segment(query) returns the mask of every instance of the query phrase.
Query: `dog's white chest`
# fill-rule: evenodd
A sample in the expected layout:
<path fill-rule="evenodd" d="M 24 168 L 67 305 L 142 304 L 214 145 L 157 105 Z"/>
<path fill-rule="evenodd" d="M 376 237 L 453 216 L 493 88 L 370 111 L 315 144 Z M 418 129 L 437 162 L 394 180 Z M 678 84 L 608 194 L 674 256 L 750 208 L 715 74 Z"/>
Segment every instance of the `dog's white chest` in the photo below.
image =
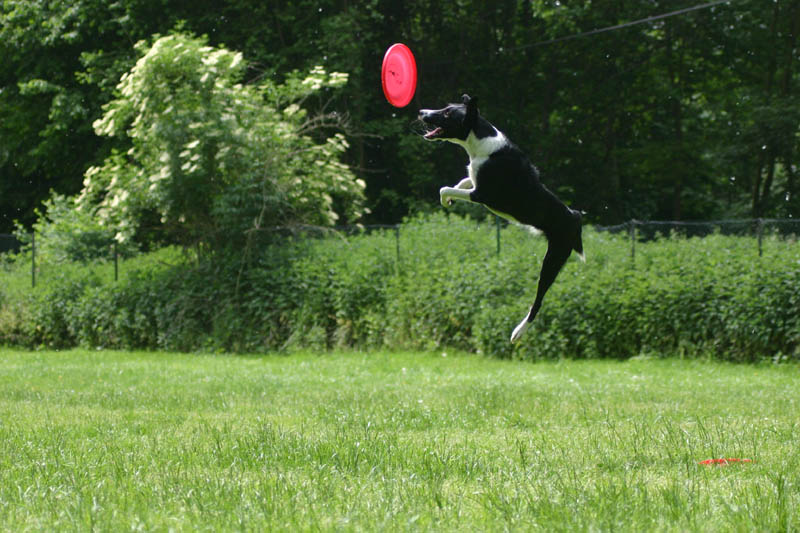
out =
<path fill-rule="evenodd" d="M 467 140 L 459 143 L 465 148 L 470 158 L 470 162 L 467 167 L 468 175 L 475 185 L 476 183 L 481 166 L 487 162 L 491 154 L 504 147 L 508 142 L 504 135 L 495 128 L 495 135 L 479 139 L 472 133 L 468 136 Z"/>
<path fill-rule="evenodd" d="M 488 157 L 478 157 L 474 158 L 471 158 L 467 168 L 468 176 L 477 187 L 477 179 L 480 168 L 488 159 Z"/>

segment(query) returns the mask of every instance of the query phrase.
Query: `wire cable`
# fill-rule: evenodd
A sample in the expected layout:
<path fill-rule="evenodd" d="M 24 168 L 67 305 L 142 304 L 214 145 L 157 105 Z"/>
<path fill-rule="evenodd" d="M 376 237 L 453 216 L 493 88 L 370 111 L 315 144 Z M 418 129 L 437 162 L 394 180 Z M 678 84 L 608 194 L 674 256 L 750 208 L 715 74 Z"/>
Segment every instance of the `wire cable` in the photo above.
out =
<path fill-rule="evenodd" d="M 709 2 L 658 15 L 648 17 L 628 22 L 571 35 L 507 48 L 501 48 L 499 52 L 517 51 L 518 50 L 547 45 L 612 31 L 636 25 L 655 21 L 691 12 L 716 6 L 725 3 L 729 3 L 734 0 L 718 0 Z"/>

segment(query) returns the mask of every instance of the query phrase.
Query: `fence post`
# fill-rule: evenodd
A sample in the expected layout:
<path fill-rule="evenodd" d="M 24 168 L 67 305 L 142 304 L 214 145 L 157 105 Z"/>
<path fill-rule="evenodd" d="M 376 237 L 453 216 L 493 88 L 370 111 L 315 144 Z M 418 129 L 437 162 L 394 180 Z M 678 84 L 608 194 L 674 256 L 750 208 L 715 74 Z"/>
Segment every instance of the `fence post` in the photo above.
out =
<path fill-rule="evenodd" d="M 32 265 L 31 270 L 32 288 L 36 288 L 36 267 L 35 254 L 36 250 L 35 241 L 35 230 L 31 234 L 31 245 L 32 259 L 31 257 Z"/>
<path fill-rule="evenodd" d="M 631 260 L 632 266 L 635 266 L 635 252 L 636 230 L 636 226 L 639 222 L 635 219 L 632 219 L 629 223 L 629 230 L 631 241 Z"/>
<path fill-rule="evenodd" d="M 114 281 L 117 282 L 118 280 L 118 251 L 117 242 L 118 241 L 114 240 L 113 245 L 114 270 Z"/>
<path fill-rule="evenodd" d="M 758 253 L 759 257 L 762 257 L 763 251 L 762 244 L 763 236 L 764 220 L 761 218 L 757 218 L 757 231 Z"/>
<path fill-rule="evenodd" d="M 500 256 L 501 248 L 501 221 L 499 216 L 495 215 L 496 235 L 497 249 L 496 249 L 498 258 Z"/>
<path fill-rule="evenodd" d="M 400 245 L 400 228 L 398 224 L 394 228 L 395 237 L 396 245 L 396 258 L 398 271 L 399 273 L 399 266 L 401 258 Z"/>

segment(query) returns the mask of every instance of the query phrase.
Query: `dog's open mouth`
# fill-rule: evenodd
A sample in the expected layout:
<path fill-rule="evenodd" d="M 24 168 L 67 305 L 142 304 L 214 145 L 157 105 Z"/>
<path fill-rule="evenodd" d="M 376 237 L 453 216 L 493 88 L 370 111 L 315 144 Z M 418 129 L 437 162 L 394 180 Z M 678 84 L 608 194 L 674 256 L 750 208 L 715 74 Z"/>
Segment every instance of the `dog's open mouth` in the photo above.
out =
<path fill-rule="evenodd" d="M 424 134 L 424 138 L 427 139 L 434 139 L 438 137 L 443 133 L 443 129 L 440 127 L 436 127 L 436 128 Z"/>

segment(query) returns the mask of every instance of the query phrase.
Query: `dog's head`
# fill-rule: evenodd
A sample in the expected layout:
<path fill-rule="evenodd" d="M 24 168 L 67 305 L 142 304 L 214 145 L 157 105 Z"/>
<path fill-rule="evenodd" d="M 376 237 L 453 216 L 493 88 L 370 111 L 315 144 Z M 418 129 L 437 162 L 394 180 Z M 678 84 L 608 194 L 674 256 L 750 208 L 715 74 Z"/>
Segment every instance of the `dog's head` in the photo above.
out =
<path fill-rule="evenodd" d="M 477 105 L 477 98 L 472 98 L 464 93 L 461 104 L 451 104 L 441 109 L 436 110 L 424 109 L 420 110 L 419 117 L 428 130 L 423 137 L 428 140 L 455 140 L 466 141 L 471 131 L 475 130 L 478 123 L 479 115 Z"/>

